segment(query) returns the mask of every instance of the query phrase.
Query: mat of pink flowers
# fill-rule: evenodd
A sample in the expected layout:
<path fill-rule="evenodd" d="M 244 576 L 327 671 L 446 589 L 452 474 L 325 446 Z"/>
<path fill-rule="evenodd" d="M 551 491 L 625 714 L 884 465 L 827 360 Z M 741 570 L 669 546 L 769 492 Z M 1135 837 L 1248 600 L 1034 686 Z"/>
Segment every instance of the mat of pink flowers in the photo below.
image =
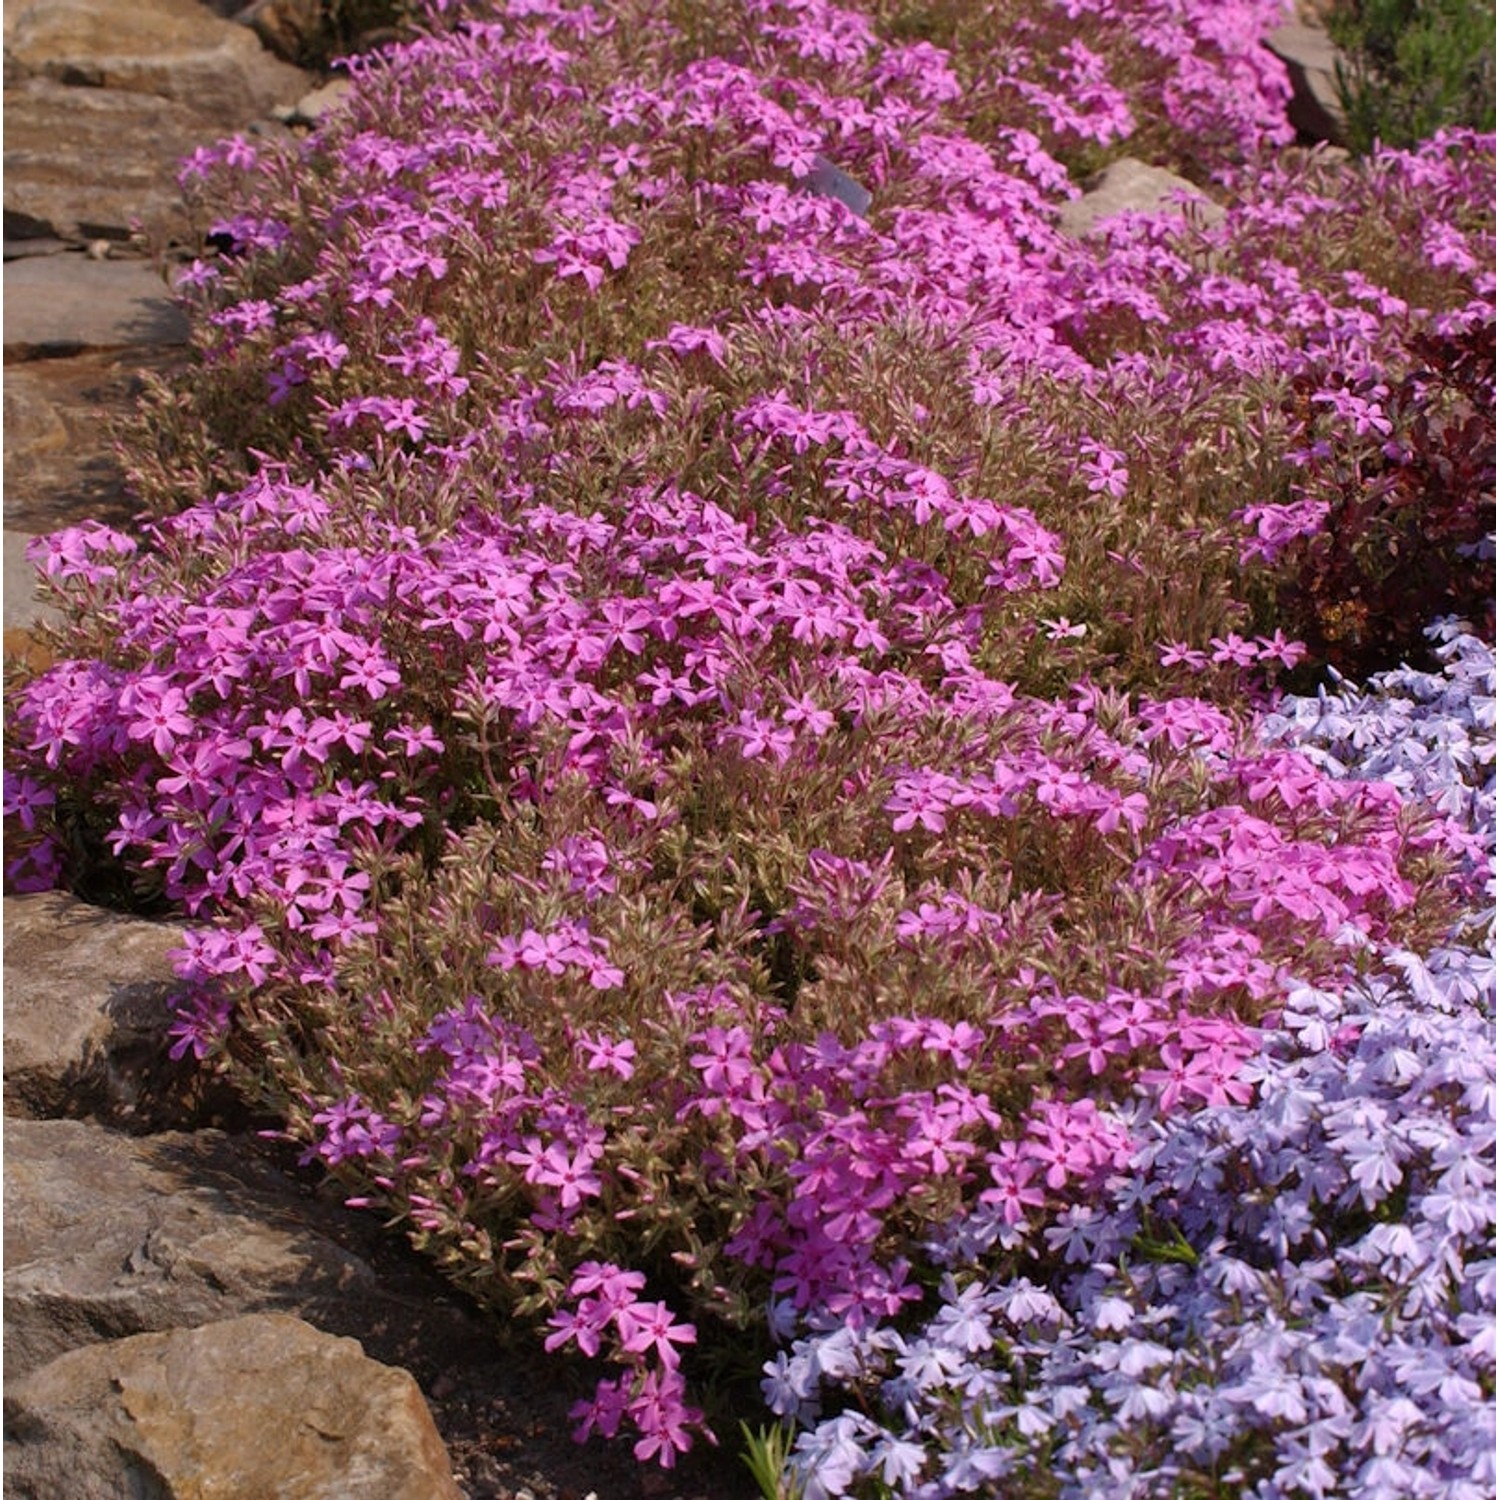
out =
<path fill-rule="evenodd" d="M 415 40 L 355 62 L 349 102 L 299 147 L 231 141 L 197 152 L 182 173 L 225 252 L 187 272 L 198 365 L 190 382 L 157 389 L 133 476 L 151 515 L 137 535 L 86 524 L 41 540 L 34 553 L 66 614 L 55 662 L 8 695 L 6 787 L 9 879 L 42 889 L 110 863 L 188 915 L 175 1050 L 231 1071 L 305 1147 L 482 1301 L 534 1321 L 546 1347 L 600 1366 L 578 1424 L 663 1465 L 742 1419 L 786 1425 L 776 1496 L 1459 1497 L 1493 1493 L 1493 649 L 1468 621 L 1434 621 L 1431 658 L 1372 681 L 1284 695 L 1305 654 L 1275 617 L 1278 559 L 1329 516 L 1297 434 L 1366 461 L 1404 438 L 1382 408 L 1418 331 L 1493 330 L 1493 140 L 1461 132 L 1352 165 L 1288 148 L 1285 73 L 1260 41 L 1282 17 L 1274 0 L 1020 0 L 1004 6 L 803 0 L 435 0 Z M 1225 210 L 1209 217 L 1186 198 L 1070 239 L 1057 214 L 1090 170 L 1126 153 L 1174 166 Z M 1290 380 L 1318 376 L 1311 417 L 1290 413 Z"/>

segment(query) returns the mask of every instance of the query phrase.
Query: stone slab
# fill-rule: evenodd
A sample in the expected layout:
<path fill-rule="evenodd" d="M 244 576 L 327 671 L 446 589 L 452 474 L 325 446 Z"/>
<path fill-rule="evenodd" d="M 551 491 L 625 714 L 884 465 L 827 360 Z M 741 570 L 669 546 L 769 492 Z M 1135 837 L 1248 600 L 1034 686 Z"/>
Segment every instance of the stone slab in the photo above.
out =
<path fill-rule="evenodd" d="M 146 94 L 68 87 L 46 79 L 33 79 L 4 93 L 4 232 L 8 241 L 46 235 L 75 243 L 127 240 L 137 222 L 155 247 L 192 244 L 192 227 L 174 180 L 179 160 L 215 133 L 212 121 L 187 104 Z"/>
<path fill-rule="evenodd" d="M 123 473 L 113 448 L 112 424 L 132 408 L 147 373 L 166 373 L 183 357 L 178 351 L 131 350 L 83 353 L 70 358 L 13 363 L 5 370 L 3 470 L 5 527 L 40 534 L 92 518 L 116 526 L 126 525 L 139 509 L 125 495 Z"/>
<path fill-rule="evenodd" d="M 1293 92 L 1288 107 L 1288 121 L 1304 136 L 1338 145 L 1347 144 L 1346 122 L 1337 84 L 1337 70 L 1340 54 L 1325 29 L 1315 22 L 1300 20 L 1285 24 L 1267 36 L 1264 45 L 1285 64 Z"/>
<path fill-rule="evenodd" d="M 62 355 L 89 349 L 185 345 L 190 335 L 186 315 L 173 302 L 166 284 L 152 266 L 142 261 L 93 260 L 81 255 L 59 255 L 10 261 L 4 265 L 4 348 L 6 360 Z"/>
<path fill-rule="evenodd" d="M 280 105 L 293 103 L 312 86 L 310 76 L 270 55 L 250 30 L 219 18 L 197 0 L 133 0 L 127 5 L 104 0 L 24 0 L 6 14 L 6 56 L 15 69 L 63 83 L 158 95 L 210 112 L 223 128 L 234 129 Z"/>
<path fill-rule="evenodd" d="M 130 1119 L 143 1108 L 143 1082 L 158 1072 L 168 1053 L 169 997 L 176 980 L 167 954 L 183 940 L 181 924 L 149 921 L 91 906 L 62 891 L 5 897 L 3 907 L 5 986 L 3 1070 L 7 1114 L 56 1115 L 100 1111 Z M 11 629 L 10 592 L 7 586 L 6 625 Z"/>
<path fill-rule="evenodd" d="M 265 1313 L 216 1322 L 195 1329 L 137 1336 L 65 1355 L 6 1390 L 5 1492 L 15 1500 L 118 1500 L 124 1496 L 188 1500 L 462 1500 L 445 1450 L 415 1381 L 408 1373 L 368 1359 L 355 1339 L 330 1337 L 292 1316 Z"/>
<path fill-rule="evenodd" d="M 339 1333 L 357 1332 L 350 1324 L 374 1321 L 375 1276 L 369 1265 L 316 1230 L 287 1184 L 268 1167 L 246 1160 L 220 1131 L 167 1132 L 137 1139 L 83 1121 L 10 1119 L 5 1125 L 4 1222 L 4 1366 L 7 1380 L 87 1344 L 260 1311 L 291 1309 Z"/>
<path fill-rule="evenodd" d="M 3 246 L 3 260 L 7 262 L 18 259 L 31 258 L 64 252 L 73 247 L 58 239 L 28 236 L 20 239 L 5 239 Z"/>

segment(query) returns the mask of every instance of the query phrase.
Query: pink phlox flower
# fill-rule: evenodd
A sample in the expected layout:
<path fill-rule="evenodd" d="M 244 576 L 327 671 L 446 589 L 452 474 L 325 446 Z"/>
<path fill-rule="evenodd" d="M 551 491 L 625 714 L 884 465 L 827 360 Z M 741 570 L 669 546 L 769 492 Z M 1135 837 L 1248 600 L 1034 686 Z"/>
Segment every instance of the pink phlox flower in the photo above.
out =
<path fill-rule="evenodd" d="M 332 370 L 338 370 L 348 357 L 350 352 L 348 346 L 334 334 L 324 329 L 313 333 L 299 336 L 288 345 L 288 353 L 318 361 Z"/>
<path fill-rule="evenodd" d="M 822 411 L 794 405 L 783 388 L 771 394 L 756 396 L 735 414 L 737 424 L 765 434 L 769 438 L 781 438 L 789 441 L 794 453 L 804 454 L 813 446 L 843 441 L 856 435 L 860 428 L 853 414 L 842 410 Z"/>
<path fill-rule="evenodd" d="M 804 693 L 789 702 L 782 712 L 783 721 L 788 724 L 803 725 L 815 738 L 819 738 L 834 728 L 837 721 L 834 713 L 818 705 L 809 694 Z"/>
<path fill-rule="evenodd" d="M 269 714 L 264 725 L 253 727 L 248 731 L 251 738 L 259 740 L 263 748 L 273 752 L 280 752 L 280 763 L 287 773 L 294 772 L 304 759 L 322 764 L 327 762 L 332 747 L 346 737 L 346 728 L 332 719 L 321 716 L 310 720 L 299 707 L 294 706 L 282 712 Z"/>
<path fill-rule="evenodd" d="M 1047 1198 L 1041 1187 L 1033 1185 L 1033 1180 L 1041 1170 L 1040 1164 L 1022 1154 L 1021 1143 L 1014 1141 L 1004 1141 L 985 1157 L 993 1185 L 979 1193 L 979 1202 L 984 1205 L 999 1208 L 1004 1222 L 1008 1225 L 1021 1224 L 1026 1218 L 1029 1210 L 1042 1207 Z"/>
<path fill-rule="evenodd" d="M 927 1173 L 944 1176 L 956 1171 L 962 1163 L 973 1157 L 979 1149 L 974 1141 L 963 1138 L 961 1132 L 971 1123 L 961 1102 L 952 1098 L 940 1100 L 929 1094 L 911 1094 L 901 1101 L 896 1112 L 909 1124 L 900 1146 L 908 1164 L 919 1163 Z"/>
<path fill-rule="evenodd" d="M 600 1351 L 602 1336 L 611 1324 L 611 1313 L 602 1299 L 584 1297 L 575 1310 L 560 1309 L 552 1313 L 547 1324 L 553 1331 L 544 1337 L 543 1346 L 549 1353 L 573 1343 L 585 1356 L 595 1357 Z"/>
<path fill-rule="evenodd" d="M 7 768 L 3 774 L 4 798 L 3 812 L 5 817 L 17 817 L 23 830 L 30 832 L 35 830 L 38 812 L 55 804 L 56 793 L 27 775 L 15 773 Z"/>
<path fill-rule="evenodd" d="M 1029 130 L 1018 128 L 1004 128 L 999 133 L 1001 138 L 1009 143 L 1006 159 L 1018 166 L 1032 178 L 1045 193 L 1070 195 L 1074 192 L 1066 169 L 1044 149 L 1039 138 Z"/>
<path fill-rule="evenodd" d="M 142 677 L 121 690 L 119 701 L 121 710 L 132 716 L 126 731 L 131 740 L 149 739 L 157 755 L 165 757 L 171 754 L 179 738 L 191 734 L 196 727 L 184 693 L 164 677 Z"/>
<path fill-rule="evenodd" d="M 665 347 L 682 357 L 700 350 L 721 366 L 725 363 L 728 347 L 723 335 L 711 328 L 675 323 L 670 326 L 666 338 L 647 341 L 647 348 Z"/>
<path fill-rule="evenodd" d="M 607 1440 L 615 1436 L 626 1413 L 628 1399 L 622 1377 L 611 1380 L 601 1380 L 596 1387 L 592 1400 L 576 1402 L 570 1410 L 570 1417 L 579 1423 L 573 1434 L 575 1442 L 584 1443 L 596 1431 Z"/>
<path fill-rule="evenodd" d="M 628 808 L 647 820 L 652 821 L 658 817 L 659 811 L 657 804 L 646 798 L 638 796 L 624 788 L 612 785 L 607 785 L 603 788 L 606 804 L 612 807 Z"/>
<path fill-rule="evenodd" d="M 351 1158 L 366 1159 L 375 1156 L 394 1157 L 400 1153 L 402 1134 L 400 1129 L 373 1110 L 355 1093 L 312 1114 L 312 1124 L 321 1131 L 321 1139 L 309 1156 L 316 1155 L 331 1167 Z"/>
<path fill-rule="evenodd" d="M 1253 1086 L 1237 1076 L 1245 1064 L 1248 1052 L 1237 1045 L 1226 1047 L 1215 1041 L 1204 1041 L 1202 1034 L 1164 1043 L 1160 1055 L 1163 1067 L 1142 1070 L 1138 1078 L 1141 1084 L 1156 1091 L 1158 1105 L 1164 1112 L 1174 1109 L 1189 1095 L 1206 1104 L 1248 1103 L 1253 1096 Z"/>
<path fill-rule="evenodd" d="M 411 759 L 423 754 L 441 754 L 445 748 L 444 743 L 429 724 L 403 723 L 388 730 L 385 736 L 386 743 L 396 743 L 404 754 Z"/>
<path fill-rule="evenodd" d="M 587 1260 L 580 1263 L 570 1279 L 569 1292 L 570 1297 L 598 1296 L 602 1306 L 609 1310 L 611 1318 L 620 1310 L 633 1304 L 636 1300 L 635 1294 L 646 1287 L 646 1276 L 641 1272 L 625 1270 L 612 1262 Z"/>
<path fill-rule="evenodd" d="M 583 1034 L 574 1045 L 584 1058 L 588 1071 L 609 1071 L 626 1080 L 630 1079 L 635 1072 L 634 1061 L 638 1051 L 630 1039 L 617 1039 L 605 1036 L 593 1037 Z"/>
<path fill-rule="evenodd" d="M 1257 643 L 1261 649 L 1261 658 L 1265 661 L 1275 661 L 1288 668 L 1294 667 L 1308 656 L 1307 648 L 1304 643 L 1287 639 L 1279 627 L 1271 637 L 1257 636 Z"/>
<path fill-rule="evenodd" d="M 374 701 L 384 698 L 391 689 L 399 686 L 402 681 L 400 670 L 386 657 L 378 644 L 350 636 L 346 642 L 346 670 L 338 685 L 342 688 L 360 688 Z"/>
<path fill-rule="evenodd" d="M 242 974 L 254 985 L 264 984 L 277 963 L 278 956 L 258 924 L 250 924 L 238 930 L 219 928 L 188 928 L 183 934 L 181 946 L 172 954 L 175 971 L 183 978 L 196 980 L 226 977 Z"/>
<path fill-rule="evenodd" d="M 1317 768 L 1301 754 L 1281 752 L 1230 763 L 1230 771 L 1237 775 L 1248 797 L 1254 802 L 1266 801 L 1274 796 L 1291 811 L 1316 802 L 1315 791 L 1325 778 Z"/>
<path fill-rule="evenodd" d="M 1205 700 L 1194 698 L 1176 698 L 1164 701 L 1143 701 L 1138 708 L 1138 716 L 1142 724 L 1141 739 L 1148 745 L 1164 737 L 1173 750 L 1181 750 L 1196 742 L 1211 750 L 1224 751 L 1232 748 L 1234 740 L 1234 724 L 1221 710 Z"/>
<path fill-rule="evenodd" d="M 763 718 L 752 709 L 742 709 L 739 714 L 738 722 L 722 731 L 722 741 L 739 741 L 741 759 L 749 760 L 768 755 L 779 765 L 784 765 L 790 757 L 796 741 L 795 730 L 777 725 L 775 721 Z"/>
<path fill-rule="evenodd" d="M 676 1346 L 697 1343 L 696 1329 L 690 1324 L 676 1323 L 666 1302 L 633 1302 L 619 1309 L 615 1319 L 622 1347 L 627 1352 L 655 1357 L 665 1369 L 677 1368 L 680 1357 Z"/>
<path fill-rule="evenodd" d="M 1064 564 L 1060 538 L 1040 525 L 1029 512 L 1007 507 L 997 507 L 999 523 L 1010 543 L 1006 557 L 992 561 L 985 585 L 1011 592 L 1031 587 L 1046 589 L 1055 587 L 1061 580 Z"/>
<path fill-rule="evenodd" d="M 1209 663 L 1207 652 L 1196 649 L 1183 642 L 1166 642 L 1159 644 L 1157 648 L 1159 660 L 1163 666 L 1184 665 L 1192 672 L 1200 672 L 1206 669 Z"/>
<path fill-rule="evenodd" d="M 1210 641 L 1212 661 L 1217 664 L 1230 663 L 1243 667 L 1251 666 L 1259 659 L 1261 652 L 1257 644 L 1231 631 L 1224 638 L 1214 637 Z"/>
<path fill-rule="evenodd" d="M 1062 1100 L 1043 1100 L 1031 1107 L 1021 1148 L 1022 1154 L 1037 1162 L 1044 1169 L 1046 1186 L 1060 1190 L 1071 1178 L 1090 1179 L 1102 1170 L 1126 1166 L 1134 1151 L 1126 1131 L 1102 1115 L 1092 1099 Z"/>
<path fill-rule="evenodd" d="M 1121 498 L 1128 488 L 1129 474 L 1124 454 L 1086 438 L 1080 447 L 1085 456 L 1079 467 L 1090 493 L 1106 493 L 1115 498 Z"/>
<path fill-rule="evenodd" d="M 770 143 L 772 164 L 788 171 L 798 180 L 809 177 L 815 169 L 821 143 L 817 132 L 787 126 L 772 133 Z"/>
<path fill-rule="evenodd" d="M 275 325 L 275 310 L 269 302 L 262 300 L 248 300 L 211 315 L 209 321 L 217 326 L 235 329 L 247 337 Z"/>
<path fill-rule="evenodd" d="M 692 1443 L 689 1426 L 707 1432 L 702 1423 L 702 1414 L 684 1403 L 682 1398 L 685 1387 L 675 1367 L 646 1373 L 628 1407 L 629 1415 L 643 1435 L 633 1446 L 634 1457 L 641 1463 L 653 1458 L 664 1468 L 673 1468 L 678 1453 L 687 1451 Z"/>
<path fill-rule="evenodd" d="M 959 782 L 945 773 L 923 770 L 898 777 L 892 792 L 883 805 L 884 810 L 894 814 L 891 827 L 898 832 L 914 829 L 918 824 L 931 832 L 942 833 L 947 827 L 946 811 L 954 805 Z"/>
<path fill-rule="evenodd" d="M 1317 391 L 1311 399 L 1315 403 L 1327 405 L 1338 419 L 1351 425 L 1357 436 L 1371 435 L 1388 436 L 1394 428 L 1384 413 L 1379 400 L 1389 395 L 1389 388 L 1382 384 L 1375 384 L 1360 395 L 1346 388 Z"/>
<path fill-rule="evenodd" d="M 1059 1055 L 1065 1060 L 1086 1059 L 1091 1076 L 1099 1076 L 1108 1068 L 1113 1058 L 1127 1056 L 1132 1049 L 1132 1043 L 1122 1031 L 1106 1032 L 1100 1023 L 1103 1008 L 1077 997 L 1069 997 L 1077 1002 L 1076 1006 L 1070 1006 L 1065 1015 L 1066 1024 L 1078 1039 L 1063 1045 Z"/>
<path fill-rule="evenodd" d="M 750 1035 L 742 1026 L 727 1027 L 711 1026 L 694 1034 L 692 1041 L 700 1050 L 691 1053 L 689 1059 L 691 1066 L 700 1072 L 704 1089 L 715 1095 L 725 1095 L 735 1093 L 750 1076 L 753 1070 Z"/>
<path fill-rule="evenodd" d="M 1439 270 L 1456 272 L 1463 275 L 1471 274 L 1480 269 L 1480 263 L 1458 226 L 1440 219 L 1430 219 L 1422 225 L 1422 252 L 1429 265 Z"/>

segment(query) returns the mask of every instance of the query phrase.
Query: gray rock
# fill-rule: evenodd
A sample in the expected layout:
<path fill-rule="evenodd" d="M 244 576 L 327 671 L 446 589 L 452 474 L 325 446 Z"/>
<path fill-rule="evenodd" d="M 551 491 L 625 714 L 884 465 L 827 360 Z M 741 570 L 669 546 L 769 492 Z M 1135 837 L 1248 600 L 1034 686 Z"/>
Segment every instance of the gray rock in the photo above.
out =
<path fill-rule="evenodd" d="M 3 624 L 6 631 L 29 630 L 39 623 L 55 621 L 61 617 L 56 609 L 40 601 L 36 569 L 26 556 L 26 548 L 33 539 L 30 535 L 6 529 L 3 536 Z M 8 897 L 5 903 L 7 916 L 6 949 L 8 954 L 10 941 L 8 923 L 11 901 Z M 11 1060 L 7 1055 L 4 1063 L 7 1088 L 9 1084 Z M 7 1017 L 7 1054 L 10 1040 L 9 1016 Z M 14 995 L 7 995 L 7 1007 L 14 1002 Z"/>
<path fill-rule="evenodd" d="M 67 1354 L 6 1389 L 5 1494 L 18 1500 L 112 1500 L 136 1496 L 176 1500 L 461 1500 L 446 1452 L 415 1381 L 408 1373 L 368 1359 L 355 1339 L 329 1337 L 294 1317 L 268 1313 L 212 1323 L 196 1329 L 144 1335 Z"/>
<path fill-rule="evenodd" d="M 148 264 L 138 261 L 99 261 L 75 254 L 10 261 L 4 265 L 4 352 L 7 360 L 74 353 L 87 349 L 122 348 L 135 345 L 166 346 L 186 344 L 190 332 L 185 314 L 175 305 L 161 276 Z"/>
<path fill-rule="evenodd" d="M 215 124 L 190 105 L 152 95 L 104 89 L 71 88 L 46 79 L 34 79 L 4 93 L 4 232 L 8 241 L 48 235 L 68 241 L 127 240 L 136 221 L 154 245 L 191 242 L 191 227 L 174 180 L 178 161 L 215 134 Z"/>
<path fill-rule="evenodd" d="M 1191 211 L 1194 217 L 1207 224 L 1219 222 L 1224 216 L 1224 210 L 1205 196 L 1186 179 L 1133 158 L 1124 158 L 1112 164 L 1088 184 L 1086 193 L 1062 207 L 1059 223 L 1064 233 L 1080 238 L 1092 232 L 1104 221 L 1124 212 L 1156 213 L 1178 208 L 1172 201 L 1174 193 L 1185 191 L 1197 200 Z"/>
<path fill-rule="evenodd" d="M 377 1319 L 370 1309 L 375 1281 L 370 1265 L 320 1232 L 300 1198 L 271 1167 L 246 1156 L 217 1130 L 130 1137 L 76 1120 L 12 1120 L 6 1120 L 4 1191 L 4 1364 L 7 1377 L 36 1369 L 66 1351 L 99 1341 L 197 1324 L 249 1312 L 290 1309 L 341 1334 Z"/>
<path fill-rule="evenodd" d="M 1293 92 L 1288 108 L 1288 121 L 1305 136 L 1339 145 L 1347 144 L 1346 122 L 1337 84 L 1337 70 L 1340 54 L 1323 26 L 1295 20 L 1280 27 L 1266 38 L 1264 45 L 1285 64 Z"/>
<path fill-rule="evenodd" d="M 309 76 L 268 54 L 249 30 L 216 17 L 197 0 L 134 0 L 127 6 L 108 0 L 28 0 L 6 17 L 6 57 L 19 69 L 63 83 L 157 95 L 199 108 L 209 108 L 223 125 L 232 129 L 308 91 Z"/>
<path fill-rule="evenodd" d="M 151 922 L 85 904 L 67 893 L 49 892 L 4 898 L 4 957 L 6 981 L 4 1087 L 7 1112 L 44 1116 L 98 1112 L 129 1119 L 142 1107 L 143 1083 L 157 1076 L 168 1047 L 168 996 L 176 980 L 166 954 L 182 940 L 179 924 Z M 30 622 L 12 618 L 11 541 L 14 533 L 6 532 L 5 626 L 23 628 Z"/>

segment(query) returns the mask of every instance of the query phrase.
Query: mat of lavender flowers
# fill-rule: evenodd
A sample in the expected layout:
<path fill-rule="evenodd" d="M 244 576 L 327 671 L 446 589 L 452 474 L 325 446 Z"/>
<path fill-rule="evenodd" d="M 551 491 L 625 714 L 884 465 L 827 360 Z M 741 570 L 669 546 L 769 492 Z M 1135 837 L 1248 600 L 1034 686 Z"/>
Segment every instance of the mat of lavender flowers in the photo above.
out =
<path fill-rule="evenodd" d="M 587 1383 L 576 1434 L 667 1470 L 705 1442 L 741 1448 L 767 1500 L 983 1494 L 1077 1500 L 1479 1497 L 1494 1493 L 1494 138 L 1461 129 L 1357 159 L 1297 145 L 1285 123 L 1286 73 L 1261 42 L 1283 16 L 1277 0 L 428 0 L 408 41 L 346 64 L 355 88 L 305 141 L 204 147 L 181 174 L 215 246 L 179 283 L 194 323 L 192 372 L 151 381 L 126 449 L 140 525 L 71 527 L 33 548 L 59 610 L 50 665 L 12 669 L 6 708 L 7 879 L 186 917 L 174 1049 L 227 1076 L 348 1192 Z M 1127 156 L 1176 172 L 1193 192 L 1065 234 L 1058 213 L 1099 170 Z"/>

